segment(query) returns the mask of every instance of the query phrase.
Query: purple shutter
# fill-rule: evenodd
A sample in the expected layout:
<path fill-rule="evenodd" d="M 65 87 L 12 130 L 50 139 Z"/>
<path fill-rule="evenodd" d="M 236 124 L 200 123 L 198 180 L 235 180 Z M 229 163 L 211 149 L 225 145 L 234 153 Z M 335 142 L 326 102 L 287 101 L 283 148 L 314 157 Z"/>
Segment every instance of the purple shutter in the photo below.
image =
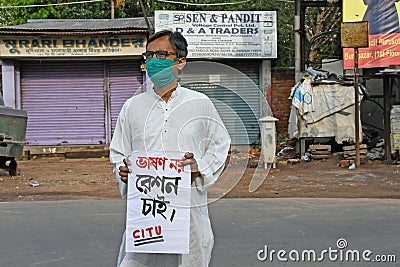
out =
<path fill-rule="evenodd" d="M 111 129 L 113 134 L 115 128 L 116 122 L 120 111 L 125 101 L 134 95 L 142 92 L 141 86 L 143 81 L 143 75 L 140 69 L 141 60 L 125 60 L 123 61 L 109 61 L 109 83 L 110 97 Z"/>
<path fill-rule="evenodd" d="M 21 96 L 22 108 L 28 112 L 28 120 L 26 140 L 29 145 L 98 144 L 105 144 L 105 125 L 104 74 L 102 62 L 98 61 L 30 61 L 21 63 Z"/>

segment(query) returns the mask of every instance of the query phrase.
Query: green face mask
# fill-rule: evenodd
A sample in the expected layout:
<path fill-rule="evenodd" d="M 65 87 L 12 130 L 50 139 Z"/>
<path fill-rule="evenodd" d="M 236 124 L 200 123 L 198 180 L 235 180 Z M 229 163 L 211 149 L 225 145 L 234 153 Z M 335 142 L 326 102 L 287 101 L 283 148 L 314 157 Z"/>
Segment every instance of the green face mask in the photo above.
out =
<path fill-rule="evenodd" d="M 173 69 L 172 67 L 175 61 L 176 60 L 166 59 L 161 59 L 154 57 L 149 60 L 146 60 L 146 69 L 149 76 L 151 80 L 157 88 L 161 88 L 166 86 L 173 82 L 176 78 L 175 74 L 173 73 Z"/>

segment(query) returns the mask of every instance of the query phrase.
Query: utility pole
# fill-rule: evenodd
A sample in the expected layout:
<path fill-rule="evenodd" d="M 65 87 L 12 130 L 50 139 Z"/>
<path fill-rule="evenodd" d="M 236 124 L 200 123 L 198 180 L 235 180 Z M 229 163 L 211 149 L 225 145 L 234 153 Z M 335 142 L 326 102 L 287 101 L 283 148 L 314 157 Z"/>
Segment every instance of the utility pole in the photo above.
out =
<path fill-rule="evenodd" d="M 302 62 L 301 57 L 302 57 L 301 34 L 301 22 L 300 24 L 301 18 L 301 1 L 303 0 L 295 0 L 295 6 L 294 27 L 294 33 L 295 59 L 295 79 L 296 81 L 300 79 L 300 74 L 302 71 L 303 66 L 301 66 Z"/>
<path fill-rule="evenodd" d="M 146 10 L 144 5 L 143 0 L 139 0 L 139 1 L 142 11 L 149 33 L 149 35 L 152 35 L 154 33 L 154 29 L 153 29 L 152 25 L 151 25 L 147 15 Z"/>
<path fill-rule="evenodd" d="M 114 19 L 115 17 L 115 4 L 114 0 L 110 0 L 111 10 L 111 19 Z"/>
<path fill-rule="evenodd" d="M 347 48 L 354 48 L 354 79 L 355 101 L 355 143 L 356 151 L 355 164 L 357 168 L 360 164 L 360 116 L 359 77 L 359 68 L 358 64 L 359 56 L 359 48 L 369 47 L 369 22 L 363 22 L 343 22 L 341 25 L 341 43 L 342 47 Z"/>
<path fill-rule="evenodd" d="M 360 108 L 359 97 L 359 69 L 358 65 L 359 57 L 359 52 L 358 47 L 354 47 L 354 77 L 355 99 L 355 132 L 356 154 L 356 159 L 355 163 L 357 168 L 360 164 Z"/>

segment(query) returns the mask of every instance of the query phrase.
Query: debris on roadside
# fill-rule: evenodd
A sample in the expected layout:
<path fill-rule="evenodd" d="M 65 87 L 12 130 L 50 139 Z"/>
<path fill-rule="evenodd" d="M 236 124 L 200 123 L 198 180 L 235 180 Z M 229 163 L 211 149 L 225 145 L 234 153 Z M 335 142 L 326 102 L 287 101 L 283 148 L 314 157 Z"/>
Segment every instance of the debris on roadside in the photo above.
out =
<path fill-rule="evenodd" d="M 29 183 L 28 185 L 32 187 L 37 187 L 41 185 L 38 183 Z"/>
<path fill-rule="evenodd" d="M 299 159 L 289 159 L 288 158 L 287 163 L 294 165 L 292 164 L 295 164 L 301 163 L 301 160 Z"/>
<path fill-rule="evenodd" d="M 298 158 L 298 156 L 296 152 L 294 147 L 288 146 L 280 150 L 277 154 L 277 158 L 288 159 Z"/>
<path fill-rule="evenodd" d="M 27 185 L 32 187 L 36 187 L 40 186 L 40 184 L 32 178 L 28 179 L 30 180 L 28 184 Z"/>
<path fill-rule="evenodd" d="M 339 160 L 338 165 L 341 167 L 349 167 L 351 164 L 352 163 L 351 160 L 345 159 L 341 159 L 343 160 Z"/>
<path fill-rule="evenodd" d="M 301 159 L 306 162 L 310 162 L 312 159 L 311 154 L 309 152 L 305 152 L 303 156 L 302 155 Z"/>
<path fill-rule="evenodd" d="M 384 158 L 385 154 L 384 147 L 375 147 L 377 148 L 372 148 L 367 154 L 368 159 L 373 160 L 380 160 Z"/>
<path fill-rule="evenodd" d="M 349 167 L 349 170 L 355 170 L 356 169 L 356 165 L 354 161 Z"/>
<path fill-rule="evenodd" d="M 323 145 L 319 144 L 317 145 L 311 145 L 309 146 L 311 157 L 311 158 L 316 160 L 327 159 L 330 157 L 331 153 L 331 145 Z"/>
<path fill-rule="evenodd" d="M 252 168 L 256 168 L 257 167 L 260 160 L 261 154 L 261 149 L 257 148 L 250 147 L 249 149 L 248 156 L 248 167 Z"/>
<path fill-rule="evenodd" d="M 249 150 L 249 159 L 251 160 L 255 160 L 253 159 L 258 160 L 260 158 L 261 154 L 261 149 L 254 148 L 250 147 Z"/>
<path fill-rule="evenodd" d="M 344 159 L 355 160 L 356 158 L 356 145 L 351 145 L 349 146 L 344 146 L 343 149 L 344 153 L 343 154 Z M 360 144 L 360 163 L 364 163 L 366 161 L 367 157 L 367 145 L 365 144 Z"/>

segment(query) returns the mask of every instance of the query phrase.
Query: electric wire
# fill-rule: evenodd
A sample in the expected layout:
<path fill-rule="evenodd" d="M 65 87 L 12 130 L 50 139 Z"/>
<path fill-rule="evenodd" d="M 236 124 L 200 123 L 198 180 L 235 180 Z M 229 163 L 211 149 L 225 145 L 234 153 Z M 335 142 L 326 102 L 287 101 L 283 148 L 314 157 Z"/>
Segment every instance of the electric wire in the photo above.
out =
<path fill-rule="evenodd" d="M 38 4 L 32 5 L 14 6 L 0 6 L 0 9 L 17 8 L 23 8 L 40 7 L 56 6 L 61 5 L 69 5 L 86 3 L 101 2 L 105 0 L 83 0 L 85 1 L 80 1 L 64 3 L 50 4 Z"/>
<path fill-rule="evenodd" d="M 176 4 L 186 5 L 197 6 L 215 6 L 228 5 L 232 5 L 244 3 L 251 1 L 249 0 L 240 1 L 236 2 L 220 3 L 204 3 L 206 4 L 196 3 L 183 2 L 168 0 L 156 0 L 159 2 L 169 3 Z"/>

